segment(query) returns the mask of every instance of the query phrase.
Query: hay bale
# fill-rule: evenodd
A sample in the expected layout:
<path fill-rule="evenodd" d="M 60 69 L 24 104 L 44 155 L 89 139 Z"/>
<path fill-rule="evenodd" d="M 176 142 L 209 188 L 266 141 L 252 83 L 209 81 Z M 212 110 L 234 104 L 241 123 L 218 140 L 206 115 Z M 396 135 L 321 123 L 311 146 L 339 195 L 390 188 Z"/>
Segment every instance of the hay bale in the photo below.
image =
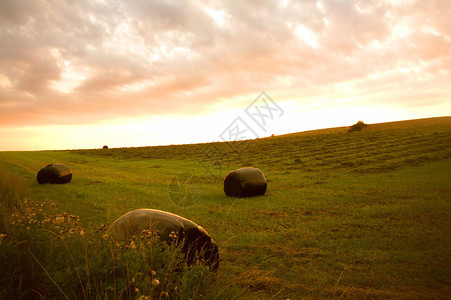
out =
<path fill-rule="evenodd" d="M 201 260 L 213 270 L 216 270 L 219 266 L 219 257 L 218 248 L 216 244 L 209 234 L 200 226 L 193 222 L 180 216 L 164 211 L 152 209 L 139 209 L 124 214 L 112 223 L 108 230 L 111 233 L 118 239 L 125 240 L 133 236 L 138 236 L 144 230 L 149 230 L 153 232 L 158 232 L 161 241 L 171 242 L 170 234 L 173 232 L 177 235 L 178 242 L 183 242 L 183 246 L 182 251 L 185 255 L 188 265 L 192 265 L 195 261 L 197 257 L 201 254 Z"/>
<path fill-rule="evenodd" d="M 267 187 L 267 182 L 265 176 L 261 170 L 257 168 L 250 167 L 248 168 L 243 168 L 229 172 L 224 180 L 224 191 L 227 196 L 236 197 L 250 197 L 260 195 L 264 195 L 266 191 Z"/>
<path fill-rule="evenodd" d="M 63 164 L 50 164 L 45 167 L 39 170 L 37 176 L 37 180 L 39 184 L 50 183 L 62 184 L 70 182 L 72 178 L 72 173 L 71 169 L 67 166 Z"/>
<path fill-rule="evenodd" d="M 367 128 L 368 124 L 366 124 L 362 121 L 358 121 L 356 124 L 352 125 L 348 131 L 348 133 L 349 133 L 357 131 L 362 131 L 366 126 Z"/>

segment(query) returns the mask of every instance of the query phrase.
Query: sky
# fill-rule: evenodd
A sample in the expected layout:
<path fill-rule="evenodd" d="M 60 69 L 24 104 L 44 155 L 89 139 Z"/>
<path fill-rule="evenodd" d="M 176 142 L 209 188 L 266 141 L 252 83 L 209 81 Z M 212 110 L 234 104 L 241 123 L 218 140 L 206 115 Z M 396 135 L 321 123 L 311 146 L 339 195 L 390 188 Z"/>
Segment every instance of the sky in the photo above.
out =
<path fill-rule="evenodd" d="M 360 1 L 347 0 L 289 1 L 249 0 L 245 1 L 107 0 L 48 1 L 2 0 L 0 4 L 0 151 L 68 149 L 145 146 L 217 141 L 268 136 L 314 129 L 351 125 L 360 120 L 370 123 L 451 115 L 451 0 L 405 1 L 400 0 Z"/>

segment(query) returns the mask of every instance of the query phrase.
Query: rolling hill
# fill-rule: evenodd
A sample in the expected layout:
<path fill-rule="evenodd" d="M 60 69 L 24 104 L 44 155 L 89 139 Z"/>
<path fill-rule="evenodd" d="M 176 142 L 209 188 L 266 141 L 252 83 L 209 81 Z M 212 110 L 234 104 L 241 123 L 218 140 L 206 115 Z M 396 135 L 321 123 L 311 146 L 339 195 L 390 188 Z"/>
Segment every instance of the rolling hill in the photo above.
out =
<path fill-rule="evenodd" d="M 23 177 L 35 201 L 53 200 L 61 212 L 77 215 L 83 225 L 110 223 L 125 212 L 138 208 L 155 208 L 179 214 L 200 224 L 214 237 L 220 248 L 221 265 L 218 277 L 221 285 L 239 287 L 241 298 L 251 299 L 348 298 L 446 299 L 451 293 L 451 257 L 449 249 L 451 221 L 451 117 L 371 124 L 361 132 L 348 133 L 346 127 L 296 133 L 247 141 L 149 147 L 61 151 L 17 152 L 0 152 L 0 170 Z M 268 179 L 268 192 L 261 197 L 239 199 L 226 197 L 222 189 L 222 180 L 229 170 L 247 166 L 259 167 Z M 65 185 L 39 185 L 36 181 L 36 170 L 50 162 L 65 163 L 73 169 L 73 181 Z M 205 298 L 219 297 L 221 290 L 216 285 L 206 288 Z"/>

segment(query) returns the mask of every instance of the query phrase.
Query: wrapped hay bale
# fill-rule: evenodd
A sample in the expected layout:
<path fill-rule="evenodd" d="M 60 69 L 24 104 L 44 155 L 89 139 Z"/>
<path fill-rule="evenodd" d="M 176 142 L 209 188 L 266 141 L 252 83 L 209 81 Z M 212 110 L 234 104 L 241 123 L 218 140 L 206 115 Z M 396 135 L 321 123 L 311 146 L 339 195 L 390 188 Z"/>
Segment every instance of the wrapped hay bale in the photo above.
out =
<path fill-rule="evenodd" d="M 238 197 L 250 197 L 260 195 L 264 195 L 266 191 L 267 187 L 267 182 L 265 177 L 262 171 L 257 168 L 249 167 L 247 168 L 243 168 L 229 172 L 225 178 L 224 183 L 224 191 L 227 196 Z"/>
<path fill-rule="evenodd" d="M 72 178 L 72 173 L 71 169 L 67 166 L 63 164 L 50 164 L 45 167 L 39 170 L 37 176 L 37 180 L 39 184 L 50 183 L 62 184 L 70 182 Z"/>
<path fill-rule="evenodd" d="M 193 222 L 180 216 L 164 211 L 152 209 L 139 209 L 124 214 L 112 223 L 108 230 L 118 239 L 125 240 L 133 236 L 137 236 L 144 230 L 149 230 L 153 232 L 158 232 L 161 241 L 171 242 L 172 233 L 176 234 L 178 242 L 183 242 L 183 246 L 182 251 L 185 255 L 188 265 L 192 265 L 200 254 L 200 259 L 213 270 L 219 269 L 219 257 L 218 248 L 216 244 L 209 234 L 200 226 Z"/>

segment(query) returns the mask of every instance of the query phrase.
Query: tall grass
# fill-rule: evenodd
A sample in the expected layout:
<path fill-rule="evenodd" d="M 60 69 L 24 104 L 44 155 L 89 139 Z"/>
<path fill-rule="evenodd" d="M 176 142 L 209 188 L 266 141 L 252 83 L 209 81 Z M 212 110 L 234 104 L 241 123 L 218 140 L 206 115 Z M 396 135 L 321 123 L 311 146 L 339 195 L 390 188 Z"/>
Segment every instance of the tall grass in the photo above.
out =
<path fill-rule="evenodd" d="M 28 192 L 27 185 L 26 181 L 22 178 L 16 175 L 11 174 L 3 169 L 0 169 L 0 209 L 1 213 L 10 211 L 16 209 L 22 209 L 23 200 L 28 197 Z"/>
<path fill-rule="evenodd" d="M 240 293 L 238 288 L 224 285 L 222 281 L 217 281 L 216 274 L 209 271 L 207 267 L 200 264 L 187 267 L 181 248 L 176 243 L 168 244 L 160 241 L 158 235 L 144 230 L 139 236 L 133 237 L 125 242 L 119 242 L 108 234 L 106 225 L 85 228 L 80 225 L 80 218 L 66 213 L 59 213 L 55 204 L 51 200 L 37 201 L 29 198 L 26 192 L 28 184 L 19 177 L 1 171 L 0 184 L 1 209 L 0 238 L 0 263 L 2 270 L 0 277 L 0 299 L 20 299 L 24 298 L 47 299 L 186 299 L 237 298 Z"/>

